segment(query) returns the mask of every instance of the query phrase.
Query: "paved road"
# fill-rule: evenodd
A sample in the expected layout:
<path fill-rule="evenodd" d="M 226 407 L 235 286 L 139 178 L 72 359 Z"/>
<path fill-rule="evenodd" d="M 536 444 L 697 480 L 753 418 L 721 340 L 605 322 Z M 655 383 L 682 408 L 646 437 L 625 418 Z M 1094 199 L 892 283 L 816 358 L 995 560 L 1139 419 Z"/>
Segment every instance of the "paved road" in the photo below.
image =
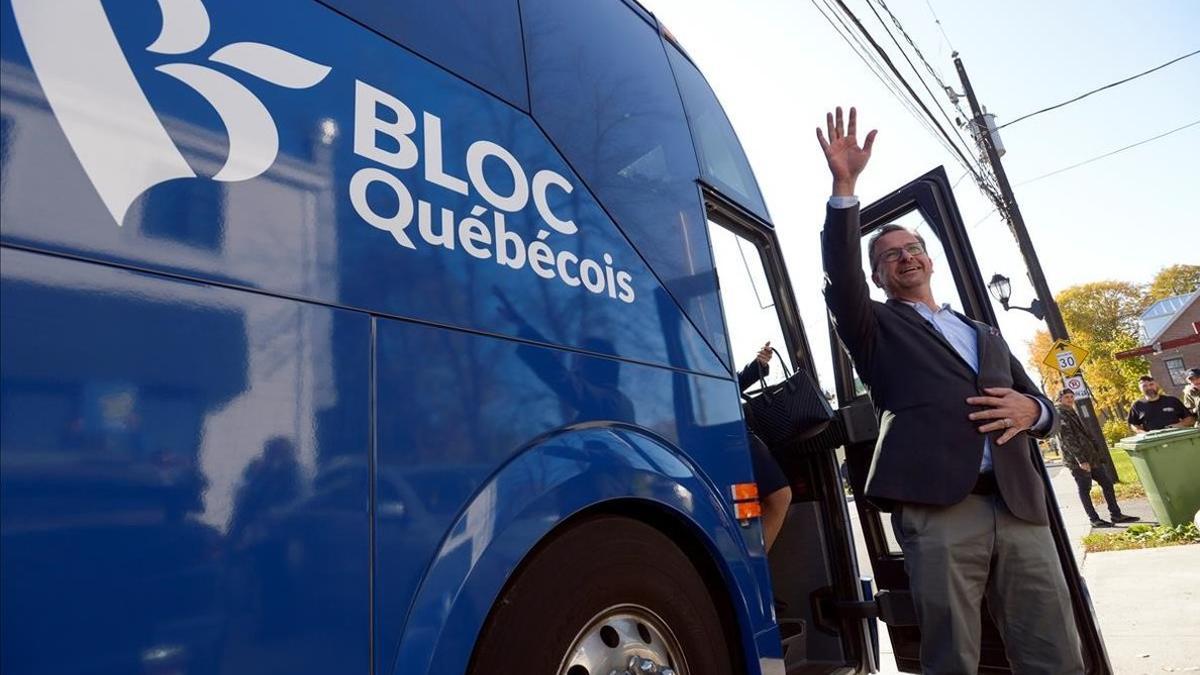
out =
<path fill-rule="evenodd" d="M 1059 465 L 1048 468 L 1067 531 L 1076 545 L 1075 553 L 1087 583 L 1115 673 L 1119 675 L 1159 675 L 1163 673 L 1200 673 L 1200 564 L 1200 545 L 1085 554 L 1081 541 L 1092 529 L 1080 503 L 1074 482 L 1067 471 Z M 885 628 L 881 626 L 881 674 L 898 674 Z M 870 574 L 869 560 L 859 529 L 857 511 L 851 503 L 850 507 L 858 548 L 860 567 L 864 574 Z M 1121 504 L 1125 512 L 1152 522 L 1153 515 L 1145 499 Z"/>

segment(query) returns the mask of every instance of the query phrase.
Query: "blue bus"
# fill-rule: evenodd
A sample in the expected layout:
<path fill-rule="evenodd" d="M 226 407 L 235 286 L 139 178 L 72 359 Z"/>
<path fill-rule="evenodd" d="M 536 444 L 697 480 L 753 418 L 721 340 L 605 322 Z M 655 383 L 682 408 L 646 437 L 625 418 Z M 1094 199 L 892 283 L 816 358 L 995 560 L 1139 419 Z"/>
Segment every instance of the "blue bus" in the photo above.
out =
<path fill-rule="evenodd" d="M 738 140 L 705 78 L 652 14 L 631 0 L 259 0 L 3 0 L 0 10 L 0 671 L 10 675 L 59 674 L 368 673 L 390 675 L 553 673 L 559 675 L 871 672 L 879 661 L 875 618 L 885 620 L 901 668 L 915 669 L 917 637 L 901 558 L 869 504 L 857 503 L 876 583 L 859 573 L 836 449 L 844 446 L 852 488 L 859 488 L 876 430 L 870 404 L 843 353 L 837 356 L 839 417 L 823 432 L 776 452 L 794 493 L 784 532 L 766 556 L 736 372 L 769 339 L 796 370 L 816 372 L 768 211 Z M 994 322 L 943 172 L 936 170 L 865 211 L 864 232 L 904 213 L 924 214 L 947 246 L 966 311 Z M 1063 559 L 1093 672 L 1108 672 L 1084 590 L 1065 542 Z M 1008 672 L 994 630 L 983 658 L 988 672 Z"/>

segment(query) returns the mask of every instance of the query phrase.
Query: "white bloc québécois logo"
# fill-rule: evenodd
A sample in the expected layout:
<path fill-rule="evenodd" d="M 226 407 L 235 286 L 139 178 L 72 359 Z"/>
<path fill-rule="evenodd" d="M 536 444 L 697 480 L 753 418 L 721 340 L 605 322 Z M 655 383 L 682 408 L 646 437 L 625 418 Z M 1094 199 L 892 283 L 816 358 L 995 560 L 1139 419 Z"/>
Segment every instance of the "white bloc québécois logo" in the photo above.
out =
<path fill-rule="evenodd" d="M 67 139 L 112 217 L 119 226 L 132 203 L 149 188 L 172 179 L 196 177 L 150 104 L 116 38 L 100 0 L 11 0 L 14 16 L 32 66 Z M 223 182 L 244 181 L 264 173 L 275 161 L 279 148 L 279 134 L 273 118 L 258 97 L 234 78 L 210 66 L 181 61 L 161 64 L 154 69 L 191 87 L 217 111 L 229 137 L 229 154 L 223 166 L 212 178 Z M 253 42 L 237 42 L 213 50 L 206 59 L 285 88 L 304 89 L 317 85 L 332 69 L 270 45 Z M 163 20 L 159 36 L 145 49 L 168 57 L 195 54 L 208 41 L 211 25 L 203 0 L 158 0 Z"/>

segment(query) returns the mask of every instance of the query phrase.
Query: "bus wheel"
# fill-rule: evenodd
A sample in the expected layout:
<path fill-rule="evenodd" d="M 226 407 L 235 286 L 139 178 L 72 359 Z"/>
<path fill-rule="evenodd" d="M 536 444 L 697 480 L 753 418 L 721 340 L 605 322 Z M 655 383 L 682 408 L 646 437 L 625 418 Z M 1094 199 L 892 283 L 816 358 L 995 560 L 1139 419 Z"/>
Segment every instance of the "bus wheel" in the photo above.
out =
<path fill-rule="evenodd" d="M 638 521 L 618 516 L 599 516 L 571 528 L 549 542 L 519 572 L 500 597 L 486 623 L 471 662 L 470 674 L 527 673 L 566 675 L 607 675 L 618 672 L 688 675 L 728 675 L 739 671 L 709 588 L 686 554 L 659 530 Z"/>

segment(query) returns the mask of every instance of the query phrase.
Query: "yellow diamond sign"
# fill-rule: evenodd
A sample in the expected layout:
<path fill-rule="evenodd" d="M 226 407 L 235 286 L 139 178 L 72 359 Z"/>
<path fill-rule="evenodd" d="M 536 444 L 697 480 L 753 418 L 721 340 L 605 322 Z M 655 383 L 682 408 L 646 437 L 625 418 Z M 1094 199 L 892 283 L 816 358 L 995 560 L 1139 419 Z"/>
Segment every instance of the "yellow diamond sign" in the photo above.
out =
<path fill-rule="evenodd" d="M 1065 340 L 1056 340 L 1043 359 L 1042 363 L 1061 372 L 1065 376 L 1069 377 L 1075 375 L 1088 354 L 1086 350 Z"/>

